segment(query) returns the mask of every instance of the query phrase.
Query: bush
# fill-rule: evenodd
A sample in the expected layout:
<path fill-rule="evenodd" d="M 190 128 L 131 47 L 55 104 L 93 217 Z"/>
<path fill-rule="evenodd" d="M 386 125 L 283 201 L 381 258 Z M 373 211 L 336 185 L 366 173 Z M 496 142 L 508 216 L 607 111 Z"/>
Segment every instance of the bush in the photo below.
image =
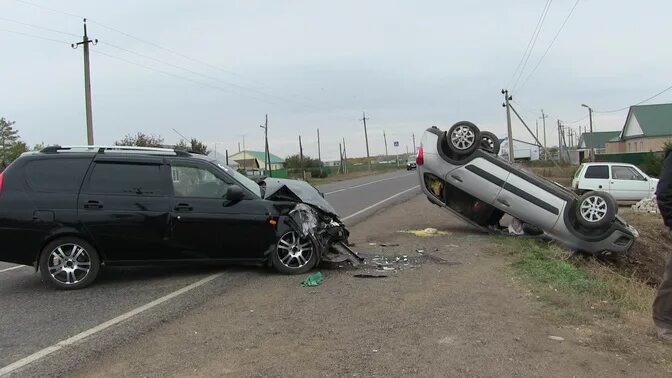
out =
<path fill-rule="evenodd" d="M 328 177 L 329 173 L 328 170 L 315 168 L 310 171 L 312 179 L 313 178 L 324 178 Z"/>
<path fill-rule="evenodd" d="M 652 152 L 648 152 L 645 156 L 641 168 L 644 172 L 650 176 L 657 177 L 660 175 L 662 168 L 663 158 L 656 155 Z"/>

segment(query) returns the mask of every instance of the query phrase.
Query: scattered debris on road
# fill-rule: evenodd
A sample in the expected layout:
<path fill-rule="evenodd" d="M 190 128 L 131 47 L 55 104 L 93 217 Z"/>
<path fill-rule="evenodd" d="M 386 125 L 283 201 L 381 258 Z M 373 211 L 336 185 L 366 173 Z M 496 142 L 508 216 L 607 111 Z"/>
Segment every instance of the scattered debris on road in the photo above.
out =
<path fill-rule="evenodd" d="M 304 287 L 312 287 L 320 285 L 323 281 L 324 278 L 322 273 L 321 272 L 317 272 L 310 275 L 302 282 L 301 286 Z"/>
<path fill-rule="evenodd" d="M 422 230 L 402 230 L 398 232 L 404 233 L 408 233 L 413 234 L 418 237 L 430 237 L 435 236 L 446 235 L 449 233 L 444 231 L 440 231 L 435 228 L 426 228 Z"/>
<path fill-rule="evenodd" d="M 564 341 L 565 339 L 563 337 L 557 336 L 548 336 L 549 339 L 559 341 Z"/>

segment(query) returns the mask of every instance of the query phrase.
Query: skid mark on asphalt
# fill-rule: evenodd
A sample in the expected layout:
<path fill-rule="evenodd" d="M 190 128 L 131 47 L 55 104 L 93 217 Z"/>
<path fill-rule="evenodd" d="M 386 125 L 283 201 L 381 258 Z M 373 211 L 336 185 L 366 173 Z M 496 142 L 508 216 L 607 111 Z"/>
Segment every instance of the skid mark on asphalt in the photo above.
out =
<path fill-rule="evenodd" d="M 370 185 L 377 183 L 395 179 L 406 177 L 417 173 L 409 173 L 399 176 L 397 176 L 389 178 L 382 179 L 353 186 L 336 190 L 324 193 L 326 195 L 328 195 L 353 189 L 354 189 Z"/>
<path fill-rule="evenodd" d="M 113 326 L 176 297 L 203 285 L 221 276 L 224 273 L 216 273 L 194 283 L 166 295 L 144 305 L 136 308 L 119 316 L 98 325 L 69 338 L 61 341 L 51 346 L 45 348 L 4 367 L 0 368 L 0 376 L 5 376 L 66 347 L 81 341 L 90 336 Z"/>

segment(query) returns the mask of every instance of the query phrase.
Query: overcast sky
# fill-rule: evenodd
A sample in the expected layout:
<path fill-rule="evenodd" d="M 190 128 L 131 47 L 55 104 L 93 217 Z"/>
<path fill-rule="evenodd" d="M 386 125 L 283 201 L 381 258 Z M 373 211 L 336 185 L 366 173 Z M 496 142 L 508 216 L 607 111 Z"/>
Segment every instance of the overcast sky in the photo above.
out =
<path fill-rule="evenodd" d="M 271 152 L 283 157 L 298 152 L 298 136 L 302 134 L 305 154 L 317 156 L 316 129 L 320 128 L 323 160 L 338 159 L 338 143 L 345 137 L 350 156 L 365 156 L 362 111 L 367 113 L 371 155 L 384 153 L 383 130 L 387 132 L 390 155 L 396 151 L 391 142 L 400 141 L 400 154 L 432 124 L 446 129 L 457 120 L 469 120 L 504 137 L 507 123 L 500 89 L 515 86 L 513 76 L 543 10 L 546 0 L 480 1 L 251 1 L 160 1 L 0 0 L 0 87 L 0 115 L 15 122 L 26 143 L 86 144 L 82 50 L 68 46 L 82 35 L 81 15 L 89 18 L 89 36 L 101 40 L 91 51 L 94 132 L 96 144 L 108 144 L 137 131 L 160 135 L 170 144 L 181 139 L 173 130 L 206 141 L 213 149 L 235 151 L 244 134 L 247 149 L 263 150 L 263 131 L 259 126 L 268 112 Z M 556 119 L 572 122 L 587 115 L 583 102 L 598 110 L 618 109 L 645 99 L 672 84 L 672 51 L 667 43 L 672 39 L 670 0 L 645 1 L 581 0 L 537 70 L 532 71 L 574 5 L 575 0 L 553 0 L 533 50 L 513 93 L 515 105 L 533 128 L 541 107 L 550 115 L 547 121 L 549 145 L 557 143 Z M 627 111 L 595 115 L 595 130 L 621 129 Z M 532 140 L 519 122 L 514 122 L 514 138 Z M 671 90 L 649 103 L 670 102 Z M 20 24 L 15 21 L 73 34 L 69 35 Z M 16 32 L 40 36 L 54 41 L 33 38 Z M 587 119 L 569 126 L 588 125 Z"/>

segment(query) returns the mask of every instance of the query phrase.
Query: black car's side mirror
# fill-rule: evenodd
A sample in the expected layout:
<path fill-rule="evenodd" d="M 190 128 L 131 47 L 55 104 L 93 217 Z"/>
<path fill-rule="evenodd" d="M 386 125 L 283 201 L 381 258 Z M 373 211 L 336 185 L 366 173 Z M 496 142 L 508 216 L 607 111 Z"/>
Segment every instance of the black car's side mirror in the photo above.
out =
<path fill-rule="evenodd" d="M 246 198 L 245 194 L 243 190 L 240 186 L 236 185 L 230 185 L 227 189 L 225 197 L 226 200 L 234 202 L 240 201 L 245 199 Z"/>

